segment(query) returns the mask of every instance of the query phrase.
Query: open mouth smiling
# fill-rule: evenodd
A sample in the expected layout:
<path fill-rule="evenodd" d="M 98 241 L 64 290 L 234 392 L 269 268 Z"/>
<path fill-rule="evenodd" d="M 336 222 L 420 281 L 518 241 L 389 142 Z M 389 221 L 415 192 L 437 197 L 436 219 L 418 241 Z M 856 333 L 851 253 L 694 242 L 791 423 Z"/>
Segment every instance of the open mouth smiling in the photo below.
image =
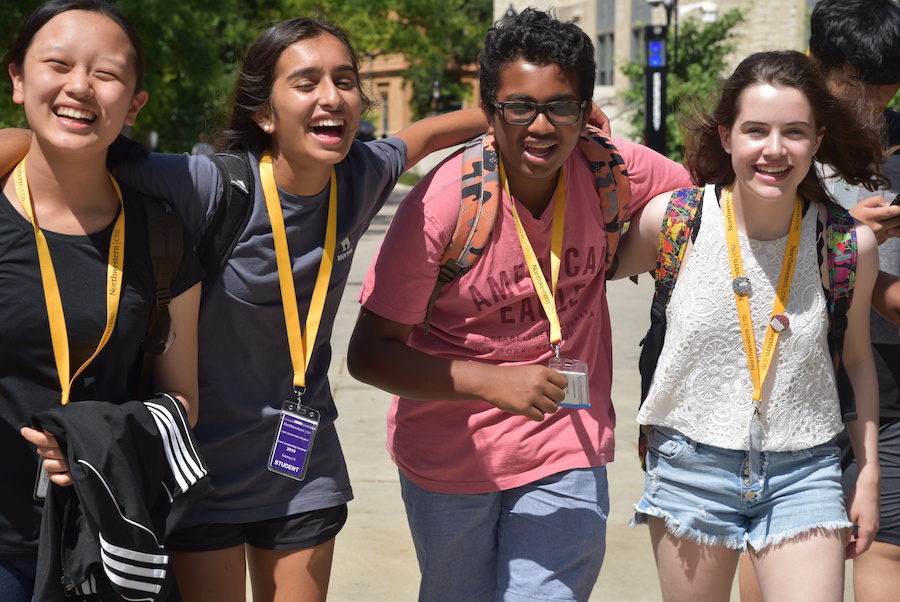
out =
<path fill-rule="evenodd" d="M 321 119 L 313 121 L 309 125 L 310 129 L 318 135 L 322 135 L 328 137 L 342 137 L 344 133 L 346 122 L 342 119 Z"/>
<path fill-rule="evenodd" d="M 96 115 L 89 111 L 71 108 L 69 107 L 58 107 L 54 109 L 54 113 L 56 116 L 81 123 L 93 123 L 96 119 Z"/>
<path fill-rule="evenodd" d="M 790 170 L 791 166 L 787 165 L 773 166 L 768 166 L 758 165 L 753 167 L 756 171 L 767 175 L 774 175 L 772 176 L 782 175 Z"/>
<path fill-rule="evenodd" d="M 540 143 L 526 143 L 524 146 L 525 152 L 536 157 L 544 157 L 551 153 L 556 146 L 556 143 L 545 142 Z"/>

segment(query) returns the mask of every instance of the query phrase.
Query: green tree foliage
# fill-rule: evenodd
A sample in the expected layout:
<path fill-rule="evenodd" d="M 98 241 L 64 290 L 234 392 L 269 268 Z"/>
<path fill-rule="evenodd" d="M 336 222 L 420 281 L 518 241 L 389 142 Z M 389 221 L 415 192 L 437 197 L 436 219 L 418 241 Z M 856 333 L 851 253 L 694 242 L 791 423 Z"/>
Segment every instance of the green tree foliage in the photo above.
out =
<path fill-rule="evenodd" d="M 666 82 L 668 111 L 666 119 L 666 155 L 679 162 L 683 159 L 684 140 L 678 123 L 693 110 L 702 109 L 715 98 L 719 88 L 719 78 L 725 68 L 725 58 L 735 50 L 734 27 L 744 20 L 744 12 L 738 8 L 724 14 L 714 23 L 705 24 L 695 19 L 685 19 L 680 22 L 677 43 L 677 62 L 674 62 L 675 36 L 674 28 L 669 28 L 668 41 L 669 70 Z M 631 61 L 622 67 L 624 73 L 630 80 L 633 86 L 625 94 L 625 102 L 636 104 L 638 108 L 632 114 L 630 121 L 633 136 L 643 137 L 645 119 L 644 114 L 644 65 L 642 61 Z"/>
<path fill-rule="evenodd" d="M 227 114 L 231 86 L 243 53 L 265 28 L 277 21 L 302 15 L 319 16 L 340 24 L 351 36 L 363 59 L 363 74 L 367 56 L 403 52 L 412 62 L 404 76 L 413 89 L 415 115 L 422 116 L 431 110 L 432 82 L 440 80 L 442 96 L 459 99 L 469 92 L 459 79 L 467 67 L 475 62 L 484 34 L 490 23 L 492 4 L 487 0 L 194 0 L 187 3 L 170 0 L 112 0 L 138 27 L 146 47 L 148 67 L 144 85 L 151 97 L 140 114 L 131 136 L 145 144 L 151 131 L 158 133 L 158 151 L 179 153 L 191 148 L 201 131 L 214 132 L 221 127 Z M 0 11 L 0 39 L 4 39 L 3 53 L 9 48 L 24 18 L 40 3 L 36 0 L 4 0 L 4 10 Z M 26 127 L 23 110 L 11 102 L 11 85 L 5 73 L 0 78 L 0 127 Z"/>
<path fill-rule="evenodd" d="M 17 33 L 21 22 L 30 12 L 36 4 L 31 0 L 5 0 L 4 9 L 0 11 L 0 32 L 2 32 L 3 47 L 0 55 L 5 55 L 15 38 L 14 33 Z M 4 66 L 3 72 L 0 76 L 0 127 L 26 127 L 23 110 L 11 101 L 12 88 L 10 80 Z"/>
<path fill-rule="evenodd" d="M 147 57 L 147 71 L 144 86 L 149 92 L 149 101 L 140 114 L 131 134 L 133 138 L 146 144 L 150 130 L 157 132 L 160 152 L 182 152 L 191 148 L 201 131 L 214 132 L 221 124 L 227 108 L 227 98 L 241 53 L 258 35 L 265 26 L 285 13 L 284 2 L 252 0 L 193 0 L 189 2 L 173 2 L 169 0 L 119 0 L 113 2 L 133 21 L 142 35 Z M 4 52 L 9 48 L 23 20 L 40 3 L 34 0 L 6 0 L 6 10 L 0 12 L 0 26 L 4 31 Z M 11 84 L 5 73 L 0 80 L 0 127 L 26 126 L 21 107 L 11 103 Z"/>
<path fill-rule="evenodd" d="M 394 6 L 399 17 L 396 27 L 385 45 L 385 52 L 403 52 L 411 64 L 403 75 L 413 88 L 412 108 L 417 117 L 423 116 L 432 110 L 434 81 L 439 82 L 442 97 L 460 100 L 469 92 L 469 86 L 460 82 L 463 75 L 472 73 L 487 30 L 491 26 L 492 12 L 492 2 L 485 0 L 402 0 Z"/>

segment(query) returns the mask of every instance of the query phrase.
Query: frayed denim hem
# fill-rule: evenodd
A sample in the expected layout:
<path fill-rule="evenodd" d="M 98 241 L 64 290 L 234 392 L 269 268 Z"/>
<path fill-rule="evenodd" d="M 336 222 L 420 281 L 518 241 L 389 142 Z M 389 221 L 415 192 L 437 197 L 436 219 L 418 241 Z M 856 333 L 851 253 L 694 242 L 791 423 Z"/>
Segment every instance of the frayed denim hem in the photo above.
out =
<path fill-rule="evenodd" d="M 672 516 L 657 507 L 653 507 L 642 509 L 635 505 L 635 513 L 631 523 L 631 527 L 647 523 L 648 516 L 664 519 L 667 530 L 676 538 L 683 539 L 705 546 L 714 546 L 725 547 L 742 553 L 746 551 L 747 545 L 746 538 L 713 536 L 698 530 L 682 526 L 680 522 Z"/>
<path fill-rule="evenodd" d="M 816 530 L 831 531 L 837 531 L 850 528 L 854 525 L 846 521 L 829 521 L 831 522 L 815 523 L 802 526 L 786 532 L 766 536 L 755 541 L 750 541 L 749 544 L 756 552 L 759 552 L 767 547 L 775 546 L 787 541 Z"/>

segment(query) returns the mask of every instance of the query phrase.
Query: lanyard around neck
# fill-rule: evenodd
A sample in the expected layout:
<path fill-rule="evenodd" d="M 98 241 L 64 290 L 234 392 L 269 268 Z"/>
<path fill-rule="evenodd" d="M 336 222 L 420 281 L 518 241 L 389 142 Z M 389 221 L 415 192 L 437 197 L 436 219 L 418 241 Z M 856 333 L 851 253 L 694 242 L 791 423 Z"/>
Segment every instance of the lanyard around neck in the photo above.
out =
<path fill-rule="evenodd" d="M 25 169 L 24 157 L 14 170 L 14 184 L 20 202 L 34 230 L 53 350 L 61 389 L 61 404 L 68 403 L 71 388 L 76 378 L 98 354 L 110 338 L 116 322 L 124 274 L 123 264 L 125 236 L 124 205 L 120 188 L 111 174 L 109 176 L 120 202 L 120 210 L 113 227 L 108 254 L 108 263 L 106 283 L 106 326 L 97 347 L 93 353 L 75 373 L 70 376 L 70 350 L 64 312 L 57 280 L 48 244 L 36 220 Z"/>
<path fill-rule="evenodd" d="M 758 403 L 761 399 L 761 392 L 774 352 L 780 333 L 770 324 L 764 341 L 762 353 L 758 358 L 756 347 L 748 294 L 741 294 L 734 292 L 745 352 L 753 385 L 753 400 Z M 797 195 L 774 304 L 772 311 L 772 319 L 784 312 L 798 252 L 802 222 L 802 203 Z M 723 212 L 725 223 L 727 247 L 733 279 L 743 276 L 741 254 L 732 199 L 732 185 L 725 189 L 723 201 Z"/>
<path fill-rule="evenodd" d="M 318 330 L 324 310 L 336 246 L 337 216 L 337 187 L 335 169 L 331 170 L 329 204 L 323 252 L 306 322 L 305 334 L 301 332 L 297 297 L 283 216 L 274 176 L 271 153 L 266 152 L 260 160 L 260 176 L 267 208 L 272 227 L 278 274 L 293 372 L 293 384 L 299 395 L 305 390 L 306 372 L 310 362 Z"/>
<path fill-rule="evenodd" d="M 556 190 L 556 195 L 551 238 L 551 285 L 548 284 L 516 210 L 514 199 L 510 191 L 503 162 L 500 158 L 499 163 L 500 177 L 507 195 L 510 200 L 512 212 L 520 242 L 534 287 L 546 315 L 550 323 L 550 345 L 557 353 L 561 340 L 561 328 L 554 300 L 557 287 L 561 260 L 565 217 L 566 195 L 565 181 L 563 168 L 560 169 Z"/>

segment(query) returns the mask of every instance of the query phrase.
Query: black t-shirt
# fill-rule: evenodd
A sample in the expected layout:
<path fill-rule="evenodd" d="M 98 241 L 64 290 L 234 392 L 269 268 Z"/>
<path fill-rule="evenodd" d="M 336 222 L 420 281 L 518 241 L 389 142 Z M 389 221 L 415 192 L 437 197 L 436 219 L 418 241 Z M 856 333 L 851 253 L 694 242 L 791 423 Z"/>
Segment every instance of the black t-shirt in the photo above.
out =
<path fill-rule="evenodd" d="M 60 386 L 51 341 L 39 264 L 32 225 L 13 208 L 7 198 L 0 193 L 0 459 L 0 481 L 4 493 L 0 494 L 0 560 L 36 555 L 42 505 L 32 499 L 39 459 L 32 446 L 19 435 L 19 428 L 31 424 L 31 415 L 60 404 Z M 148 249 L 146 220 L 139 195 L 123 187 L 125 214 L 125 250 L 123 288 L 114 332 L 97 357 L 85 368 L 71 388 L 71 401 L 91 399 L 119 403 L 137 398 L 141 354 L 140 345 L 146 331 L 157 288 Z M 73 236 L 45 231 L 60 289 L 70 347 L 70 370 L 73 374 L 93 353 L 106 325 L 106 276 L 112 224 L 97 234 Z M 185 233 L 185 257 L 171 291 L 175 297 L 202 279 L 202 270 L 189 238 Z"/>

